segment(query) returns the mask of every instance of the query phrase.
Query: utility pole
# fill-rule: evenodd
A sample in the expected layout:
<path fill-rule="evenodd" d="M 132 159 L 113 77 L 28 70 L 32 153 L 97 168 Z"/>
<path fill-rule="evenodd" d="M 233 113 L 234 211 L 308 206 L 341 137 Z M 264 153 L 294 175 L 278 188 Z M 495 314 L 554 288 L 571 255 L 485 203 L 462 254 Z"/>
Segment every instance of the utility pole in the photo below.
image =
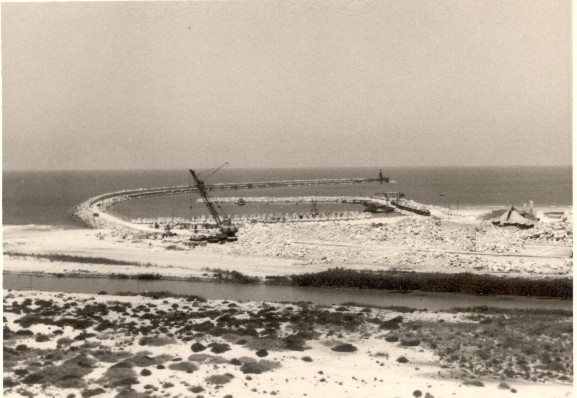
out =
<path fill-rule="evenodd" d="M 449 215 L 447 205 L 447 199 L 443 193 L 440 193 L 439 196 L 442 197 L 443 197 L 443 203 L 445 208 L 447 212 L 447 220 L 448 222 L 448 217 Z"/>

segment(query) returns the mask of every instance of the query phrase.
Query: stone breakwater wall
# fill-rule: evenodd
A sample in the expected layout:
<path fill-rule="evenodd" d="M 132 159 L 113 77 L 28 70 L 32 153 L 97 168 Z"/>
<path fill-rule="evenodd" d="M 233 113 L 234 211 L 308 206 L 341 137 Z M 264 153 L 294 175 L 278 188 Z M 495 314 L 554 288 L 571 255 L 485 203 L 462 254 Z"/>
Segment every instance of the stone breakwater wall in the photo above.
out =
<path fill-rule="evenodd" d="M 368 200 L 368 198 L 362 198 L 350 196 L 297 196 L 293 197 L 220 197 L 210 198 L 211 203 L 236 203 L 242 199 L 246 204 L 259 203 L 309 203 L 315 201 L 315 202 L 332 203 L 340 203 L 345 202 L 349 203 L 356 200 Z M 202 199 L 197 199 L 198 204 L 202 202 Z"/>
<path fill-rule="evenodd" d="M 188 185 L 180 186 L 152 188 L 144 188 L 125 190 L 107 193 L 93 197 L 78 205 L 73 212 L 73 217 L 86 226 L 93 228 L 104 228 L 111 227 L 114 223 L 111 216 L 104 219 L 99 215 L 108 207 L 116 203 L 128 200 L 140 198 L 164 195 L 187 193 L 197 191 L 196 187 Z M 351 178 L 349 179 L 321 179 L 299 180 L 288 180 L 257 182 L 233 183 L 221 183 L 206 185 L 208 190 L 224 190 L 255 189 L 298 186 L 330 185 L 372 183 L 379 182 L 379 179 L 359 178 Z"/>
<path fill-rule="evenodd" d="M 264 223 L 301 222 L 342 221 L 368 219 L 373 217 L 369 213 L 358 211 L 345 211 L 341 212 L 335 212 L 314 214 L 304 213 L 276 213 L 250 214 L 230 216 L 225 216 L 225 219 L 231 220 L 233 224 L 240 224 L 256 222 Z M 148 218 L 137 218 L 130 221 L 132 224 L 153 226 L 157 224 L 161 226 L 169 225 L 174 226 L 191 226 L 208 223 L 213 223 L 213 219 L 207 215 L 185 219 L 181 217 L 174 218 L 170 217 Z"/>

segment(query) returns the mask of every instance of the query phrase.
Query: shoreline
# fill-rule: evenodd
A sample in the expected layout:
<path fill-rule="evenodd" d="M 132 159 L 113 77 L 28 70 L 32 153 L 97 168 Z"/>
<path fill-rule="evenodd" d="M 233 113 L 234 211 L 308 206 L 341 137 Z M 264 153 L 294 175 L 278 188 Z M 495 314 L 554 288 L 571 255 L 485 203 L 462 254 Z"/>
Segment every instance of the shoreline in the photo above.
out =
<path fill-rule="evenodd" d="M 549 298 L 504 297 L 504 301 L 519 300 L 551 304 L 555 307 L 490 307 L 500 296 L 489 297 L 489 303 L 460 310 L 435 309 L 428 293 L 410 292 L 435 310 L 411 309 L 402 303 L 388 308 L 352 303 L 361 290 L 346 290 L 354 297 L 334 306 L 269 300 L 204 299 L 157 292 L 136 296 L 112 295 L 108 286 L 92 294 L 66 293 L 31 290 L 4 290 L 5 337 L 5 396 L 74 394 L 78 396 L 146 396 L 147 391 L 166 396 L 198 394 L 215 397 L 275 395 L 290 397 L 327 394 L 342 397 L 374 396 L 382 394 L 383 386 L 395 389 L 394 396 L 427 396 L 510 397 L 512 392 L 524 397 L 569 397 L 572 392 L 572 310 L 562 306 L 573 302 Z M 182 244 L 179 238 L 161 238 L 154 233 L 139 235 L 115 224 L 109 229 L 61 229 L 42 226 L 3 226 L 4 275 L 33 273 L 96 278 L 111 272 L 141 283 L 161 277 L 167 283 L 195 280 L 213 290 L 209 281 L 220 272 L 221 278 L 242 277 L 263 282 L 246 288 L 269 287 L 264 280 L 320 275 L 328 270 L 372 271 L 372 275 L 401 275 L 409 279 L 430 274 L 442 280 L 461 274 L 502 281 L 524 278 L 530 283 L 564 280 L 572 286 L 572 223 L 549 218 L 530 231 L 494 227 L 478 217 L 493 210 L 485 207 L 451 213 L 451 222 L 441 208 L 432 208 L 433 217 L 406 216 L 360 220 L 275 224 L 242 224 L 238 242 L 192 248 Z M 451 308 L 470 301 L 457 298 L 449 292 Z M 241 286 L 223 280 L 220 286 L 236 288 Z M 316 289 L 312 292 L 332 292 L 336 288 Z"/>
<path fill-rule="evenodd" d="M 249 276 L 236 272 L 232 272 L 220 269 L 206 269 L 203 276 L 173 276 L 150 272 L 145 268 L 141 273 L 95 272 L 90 273 L 77 271 L 67 272 L 47 272 L 39 269 L 23 270 L 3 270 L 3 275 L 17 275 L 39 277 L 126 280 L 192 282 L 262 286 L 272 286 L 337 289 L 351 291 L 363 290 L 376 292 L 380 291 L 402 293 L 459 294 L 469 295 L 475 297 L 491 297 L 500 298 L 504 297 L 572 300 L 572 278 L 547 277 L 540 279 L 521 278 L 514 276 L 503 276 L 496 278 L 489 275 L 464 273 L 428 273 L 413 274 L 405 272 L 389 271 L 380 272 L 370 271 L 353 271 L 346 269 L 332 269 L 314 274 L 288 275 L 284 276 L 268 275 L 263 278 Z M 461 286 L 462 290 L 456 291 L 452 285 L 441 285 L 435 289 L 426 288 L 442 279 L 446 281 L 452 278 L 456 278 L 464 282 L 468 279 L 474 279 L 473 287 L 477 284 L 491 284 L 496 282 L 518 286 L 522 290 L 530 294 L 508 294 L 505 290 L 494 293 L 480 293 L 468 292 L 466 284 Z M 571 289 L 569 293 L 556 293 L 556 295 L 538 295 L 535 286 L 539 283 L 549 283 L 551 289 Z M 399 288 L 386 288 L 368 287 L 366 278 L 377 286 L 381 280 L 394 279 Z M 421 288 L 401 288 L 416 279 L 425 286 L 425 290 Z M 344 275 L 335 281 L 334 277 L 327 280 L 322 274 L 332 272 Z M 351 284 L 346 278 L 363 277 L 358 284 Z M 92 267 L 97 264 L 86 263 Z"/>

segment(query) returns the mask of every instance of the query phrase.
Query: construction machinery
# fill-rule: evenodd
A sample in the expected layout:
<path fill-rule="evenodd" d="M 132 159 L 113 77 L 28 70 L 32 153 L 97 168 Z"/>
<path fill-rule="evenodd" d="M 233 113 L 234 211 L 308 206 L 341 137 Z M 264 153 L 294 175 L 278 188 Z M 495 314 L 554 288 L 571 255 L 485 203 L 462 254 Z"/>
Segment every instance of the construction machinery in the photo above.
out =
<path fill-rule="evenodd" d="M 229 241 L 229 242 L 237 240 L 236 233 L 238 232 L 238 228 L 232 224 L 229 220 L 222 221 L 214 205 L 210 200 L 208 196 L 207 189 L 204 182 L 197 175 L 193 169 L 188 169 L 194 181 L 198 191 L 202 198 L 212 217 L 215 222 L 216 226 L 219 231 L 216 235 L 216 237 L 211 237 L 210 242 L 215 240 L 222 243 Z M 209 175 L 211 175 L 217 171 L 225 165 L 223 165 Z"/>
<path fill-rule="evenodd" d="M 384 182 L 389 183 L 390 181 L 389 177 L 387 177 L 383 176 L 382 171 L 382 169 L 380 169 L 379 174 L 379 181 L 381 185 Z"/>

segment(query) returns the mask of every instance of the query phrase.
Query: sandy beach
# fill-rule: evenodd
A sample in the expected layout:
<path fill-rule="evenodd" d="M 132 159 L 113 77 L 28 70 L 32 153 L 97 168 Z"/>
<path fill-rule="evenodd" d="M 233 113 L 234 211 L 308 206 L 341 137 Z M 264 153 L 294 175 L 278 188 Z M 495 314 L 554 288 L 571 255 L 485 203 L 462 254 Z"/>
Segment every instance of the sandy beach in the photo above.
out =
<path fill-rule="evenodd" d="M 195 397 L 238 397 L 271 395 L 285 397 L 321 396 L 328 393 L 340 397 L 441 397 L 456 396 L 479 397 L 509 397 L 512 393 L 525 397 L 567 397 L 571 396 L 572 364 L 570 345 L 571 314 L 511 312 L 506 315 L 491 312 L 473 313 L 462 310 L 447 312 L 428 312 L 347 306 L 320 307 L 307 304 L 207 301 L 194 297 L 164 297 L 118 296 L 4 291 L 4 396 Z M 535 333 L 545 333 L 548 337 L 535 340 Z M 551 350 L 547 353 L 541 351 L 546 344 Z M 550 361 L 558 355 L 561 362 Z M 504 327 L 507 333 L 495 333 Z"/>

